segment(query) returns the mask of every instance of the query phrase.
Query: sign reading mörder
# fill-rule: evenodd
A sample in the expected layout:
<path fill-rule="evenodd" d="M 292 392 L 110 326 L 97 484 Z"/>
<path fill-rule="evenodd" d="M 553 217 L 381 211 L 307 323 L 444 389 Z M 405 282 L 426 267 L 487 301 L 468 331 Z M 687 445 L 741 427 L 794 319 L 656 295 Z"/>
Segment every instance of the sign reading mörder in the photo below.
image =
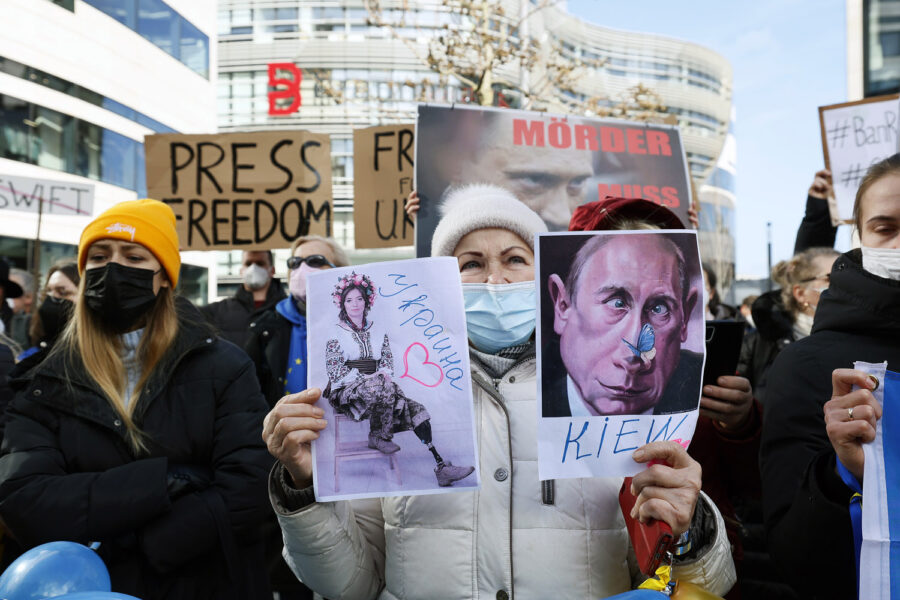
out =
<path fill-rule="evenodd" d="M 42 203 L 41 212 L 46 215 L 60 215 L 91 216 L 93 210 L 94 188 L 93 184 L 85 184 L 63 181 L 38 179 L 16 176 L 0 175 L 0 210 L 8 210 L 37 213 Z"/>
<path fill-rule="evenodd" d="M 332 197 L 330 143 L 328 136 L 304 131 L 263 132 L 212 134 L 167 134 L 146 136 L 145 143 L 148 196 L 170 204 L 176 216 L 179 237 L 183 250 L 270 249 L 288 247 L 294 239 L 307 234 L 332 235 Z"/>

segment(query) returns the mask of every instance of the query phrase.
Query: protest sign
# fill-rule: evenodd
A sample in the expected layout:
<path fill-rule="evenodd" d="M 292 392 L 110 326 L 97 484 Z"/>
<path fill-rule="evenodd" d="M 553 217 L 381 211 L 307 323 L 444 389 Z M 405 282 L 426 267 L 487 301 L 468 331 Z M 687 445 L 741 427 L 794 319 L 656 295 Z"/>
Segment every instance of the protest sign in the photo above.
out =
<path fill-rule="evenodd" d="M 881 384 L 872 393 L 882 406 L 882 418 L 877 421 L 875 441 L 862 445 L 865 457 L 862 496 L 862 544 L 859 559 L 859 598 L 870 600 L 900 600 L 900 374 L 887 370 L 887 363 L 876 364 L 857 362 L 853 367 L 875 376 Z M 855 508 L 851 505 L 851 516 Z"/>
<path fill-rule="evenodd" d="M 5 175 L 0 175 L 0 210 L 10 210 L 37 213 L 41 204 L 42 215 L 62 215 L 91 216 L 93 212 L 94 188 L 93 184 L 88 184 Z"/>
<path fill-rule="evenodd" d="M 819 114 L 822 143 L 826 166 L 832 173 L 834 197 L 829 204 L 832 220 L 835 225 L 852 221 L 853 206 L 857 189 L 870 166 L 900 151 L 900 138 L 898 134 L 898 101 L 899 95 L 887 95 L 858 101 L 819 107 Z"/>
<path fill-rule="evenodd" d="M 288 247 L 294 239 L 307 234 L 332 235 L 332 196 L 330 142 L 327 135 L 300 131 L 205 134 L 166 134 L 146 136 L 145 144 L 148 196 L 168 203 L 175 213 L 179 238 L 184 250 L 270 249 Z"/>
<path fill-rule="evenodd" d="M 564 116 L 518 110 L 463 106 L 446 107 L 419 105 L 416 129 L 416 184 L 421 206 L 416 218 L 416 251 L 418 256 L 430 256 L 430 241 L 439 218 L 439 206 L 448 189 L 462 184 L 487 183 L 507 188 L 542 217 L 550 230 L 566 230 L 573 210 L 579 205 L 610 196 L 641 197 L 670 208 L 687 225 L 691 199 L 690 182 L 685 155 L 678 128 L 668 125 L 639 123 L 610 119 Z"/>
<path fill-rule="evenodd" d="M 378 248 L 414 245 L 414 222 L 406 213 L 404 207 L 405 199 L 413 188 L 414 124 L 380 126 L 353 130 L 354 166 L 354 227 L 356 248 Z"/>
<path fill-rule="evenodd" d="M 320 316 L 308 322 L 308 385 L 324 390 L 317 404 L 324 412 L 328 425 L 312 443 L 314 488 L 318 500 L 425 494 L 472 489 L 479 485 L 466 326 L 459 272 L 455 258 L 398 261 L 326 270 L 307 276 L 307 305 L 309 312 Z"/>
<path fill-rule="evenodd" d="M 632 451 L 652 441 L 674 440 L 686 447 L 692 438 L 698 414 L 705 349 L 703 343 L 702 281 L 696 231 L 667 230 L 654 232 L 620 231 L 539 234 L 536 246 L 536 277 L 539 324 L 537 328 L 538 396 L 538 456 L 540 479 L 630 476 L 646 468 L 632 460 Z"/>

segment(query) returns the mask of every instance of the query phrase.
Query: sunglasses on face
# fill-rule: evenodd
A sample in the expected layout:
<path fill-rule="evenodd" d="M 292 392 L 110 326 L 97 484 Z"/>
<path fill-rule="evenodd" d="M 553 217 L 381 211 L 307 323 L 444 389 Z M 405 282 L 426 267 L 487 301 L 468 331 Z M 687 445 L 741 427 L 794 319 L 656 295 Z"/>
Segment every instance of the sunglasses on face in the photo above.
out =
<path fill-rule="evenodd" d="M 800 283 L 807 283 L 819 280 L 823 280 L 828 283 L 830 283 L 830 273 L 825 273 L 825 274 L 810 278 L 806 279 L 800 281 Z"/>
<path fill-rule="evenodd" d="M 291 270 L 298 268 L 305 262 L 309 267 L 318 269 L 327 266 L 332 268 L 336 268 L 334 264 L 322 255 L 317 254 L 306 257 L 294 256 L 288 258 L 287 263 L 288 268 Z"/>

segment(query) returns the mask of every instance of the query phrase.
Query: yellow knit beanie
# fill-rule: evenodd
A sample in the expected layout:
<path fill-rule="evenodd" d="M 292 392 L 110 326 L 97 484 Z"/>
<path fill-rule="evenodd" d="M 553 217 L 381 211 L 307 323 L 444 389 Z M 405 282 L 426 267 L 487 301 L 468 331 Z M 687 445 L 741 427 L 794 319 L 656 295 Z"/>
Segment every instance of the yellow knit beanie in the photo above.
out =
<path fill-rule="evenodd" d="M 95 242 L 102 239 L 114 239 L 137 243 L 151 251 L 165 270 L 173 288 L 177 286 L 181 262 L 175 216 L 171 208 L 165 203 L 151 199 L 140 199 L 118 203 L 102 213 L 83 230 L 80 240 L 78 251 L 78 263 L 79 273 L 83 274 L 87 258 L 87 249 Z"/>

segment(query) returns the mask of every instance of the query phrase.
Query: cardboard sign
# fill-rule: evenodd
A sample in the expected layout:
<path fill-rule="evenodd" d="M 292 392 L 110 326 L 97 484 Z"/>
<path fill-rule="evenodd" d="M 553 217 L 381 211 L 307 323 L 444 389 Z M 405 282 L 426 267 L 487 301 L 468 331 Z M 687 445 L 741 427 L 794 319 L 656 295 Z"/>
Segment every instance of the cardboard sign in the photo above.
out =
<path fill-rule="evenodd" d="M 288 247 L 294 239 L 307 234 L 332 235 L 332 190 L 330 144 L 329 136 L 302 131 L 266 132 L 186 135 L 178 134 L 151 135 L 145 138 L 148 195 L 169 204 L 175 213 L 182 250 L 270 249 Z"/>
<path fill-rule="evenodd" d="M 619 120 L 556 115 L 527 111 L 465 106 L 444 107 L 419 105 L 416 129 L 416 182 L 420 203 L 416 224 L 416 251 L 418 256 L 430 256 L 431 237 L 439 219 L 438 205 L 452 187 L 468 184 L 493 184 L 507 189 L 542 217 L 550 230 L 567 230 L 572 211 L 579 205 L 611 196 L 640 197 L 668 207 L 687 225 L 691 198 L 690 181 L 686 157 L 678 128 L 663 124 L 646 124 Z"/>
<path fill-rule="evenodd" d="M 893 95 L 876 97 L 858 101 L 819 107 L 819 117 L 825 163 L 832 173 L 834 196 L 829 203 L 833 224 L 851 223 L 856 191 L 870 166 L 900 151 L 900 125 L 898 95 Z"/>
<path fill-rule="evenodd" d="M 703 287 L 696 231 L 666 230 L 662 231 L 616 231 L 539 234 L 536 244 L 536 277 L 539 323 L 537 328 L 538 398 L 538 463 L 540 479 L 631 476 L 646 468 L 631 458 L 635 449 L 653 441 L 675 441 L 687 448 L 697 422 L 704 362 L 702 294 Z"/>
<path fill-rule="evenodd" d="M 467 333 L 459 271 L 455 258 L 444 257 L 432 259 L 396 261 L 317 271 L 307 277 L 307 308 L 317 318 L 308 321 L 308 385 L 324 391 L 316 405 L 324 410 L 327 426 L 312 443 L 314 487 L 317 501 L 469 491 L 479 487 L 479 478 Z"/>
<path fill-rule="evenodd" d="M 25 177 L 0 175 L 0 210 L 8 210 L 37 213 L 39 205 L 42 205 L 41 212 L 46 215 L 62 215 L 91 216 L 93 213 L 94 185 L 62 181 L 38 179 Z"/>
<path fill-rule="evenodd" d="M 405 199 L 413 188 L 414 124 L 380 126 L 353 130 L 354 164 L 354 227 L 356 248 L 378 248 L 414 245 L 414 224 L 404 210 Z"/>

